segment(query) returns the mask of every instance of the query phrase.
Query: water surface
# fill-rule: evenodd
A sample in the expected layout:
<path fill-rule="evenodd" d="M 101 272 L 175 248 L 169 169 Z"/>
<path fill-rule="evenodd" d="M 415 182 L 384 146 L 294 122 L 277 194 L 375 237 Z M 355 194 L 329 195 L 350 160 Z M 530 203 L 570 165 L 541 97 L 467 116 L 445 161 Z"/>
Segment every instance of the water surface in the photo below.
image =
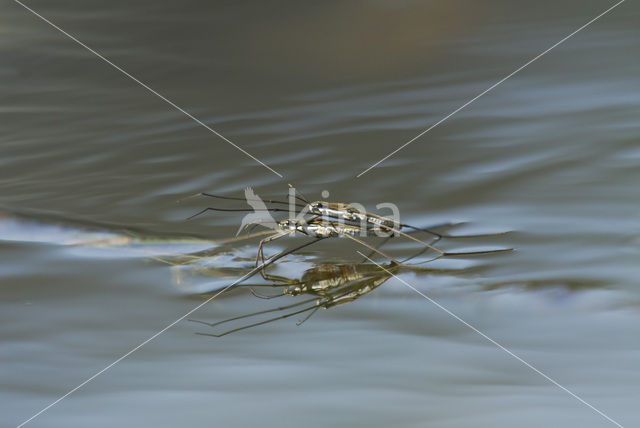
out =
<path fill-rule="evenodd" d="M 211 215 L 183 221 L 210 201 L 180 198 L 205 190 L 241 196 L 243 187 L 252 186 L 261 195 L 284 197 L 290 182 L 315 200 L 327 189 L 332 200 L 361 203 L 372 209 L 381 201 L 397 204 L 405 221 L 418 225 L 467 220 L 460 233 L 511 231 L 502 239 L 469 243 L 512 246 L 515 253 L 479 259 L 479 270 L 457 275 L 402 274 L 402 278 L 624 426 L 638 425 L 640 322 L 638 188 L 640 82 L 638 5 L 628 1 L 359 179 L 357 174 L 609 7 L 609 2 L 460 2 L 414 2 L 236 4 L 223 2 L 28 2 L 33 8 L 281 173 L 283 180 L 215 136 L 13 2 L 0 5 L 0 186 L 0 249 L 1 425 L 14 427 L 203 301 L 196 293 L 224 283 L 227 279 L 197 279 L 177 285 L 175 269 L 149 259 L 149 248 L 130 244 L 107 247 L 77 247 L 71 243 L 143 235 L 176 238 L 218 239 L 234 235 L 240 219 L 233 215 Z M 217 339 L 194 335 L 199 325 L 180 323 L 30 423 L 34 426 L 371 426 L 612 426 L 610 422 L 398 281 L 394 279 L 353 303 L 319 313 L 299 327 L 290 319 Z M 213 320 L 250 312 L 263 303 L 246 292 L 234 292 L 214 300 L 195 315 Z M 303 255 L 319 263 L 349 256 L 339 244 L 323 243 Z M 281 266 L 299 273 L 304 264 L 295 256 Z M 178 253 L 192 249 L 193 242 L 174 243 L 166 247 Z M 240 254 L 250 258 L 254 247 L 244 246 Z"/>

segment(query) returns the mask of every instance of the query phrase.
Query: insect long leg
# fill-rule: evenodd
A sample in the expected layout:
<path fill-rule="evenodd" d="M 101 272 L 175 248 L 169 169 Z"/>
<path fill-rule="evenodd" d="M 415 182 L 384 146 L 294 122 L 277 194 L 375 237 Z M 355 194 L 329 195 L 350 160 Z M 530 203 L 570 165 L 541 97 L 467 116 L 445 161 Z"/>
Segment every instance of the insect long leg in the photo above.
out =
<path fill-rule="evenodd" d="M 489 250 L 474 251 L 460 252 L 446 252 L 441 256 L 444 257 L 468 256 L 471 255 L 484 255 L 501 253 L 510 252 L 514 250 L 513 248 L 501 248 L 503 249 Z"/>
<path fill-rule="evenodd" d="M 282 276 L 270 274 L 265 272 L 263 278 L 268 281 L 279 283 L 277 284 L 261 284 L 261 286 L 265 286 L 276 287 L 283 285 L 298 285 L 300 281 Z M 302 247 L 300 246 L 293 249 L 293 253 Z M 309 243 L 304 245 L 310 245 L 314 242 Z"/>
<path fill-rule="evenodd" d="M 273 235 L 270 237 L 263 239 L 260 243 L 257 256 L 256 257 L 256 267 L 258 264 L 258 256 L 262 261 L 262 265 L 261 274 L 264 279 L 269 280 L 269 276 L 266 272 L 265 268 L 266 264 L 264 260 L 263 247 L 264 243 L 270 242 L 290 234 L 290 232 L 283 232 L 279 235 Z M 298 250 L 313 244 L 324 238 L 316 238 L 316 239 L 289 250 L 284 251 L 280 253 L 278 259 L 292 253 Z M 255 296 L 260 297 L 252 288 L 251 290 L 252 294 L 257 295 Z M 276 295 L 275 297 L 280 297 Z"/>
<path fill-rule="evenodd" d="M 252 288 L 250 288 L 250 292 L 256 297 L 263 299 L 269 300 L 275 298 L 281 297 L 286 295 L 286 293 L 282 292 L 278 294 L 273 295 L 269 295 L 261 294 L 256 291 Z M 274 285 L 277 286 L 281 286 L 279 285 Z"/>
<path fill-rule="evenodd" d="M 458 252 L 445 252 L 444 254 L 413 264 L 407 266 L 416 266 L 437 260 L 444 257 L 459 257 L 470 256 L 487 255 L 501 253 L 509 252 L 513 251 L 513 248 L 503 248 L 505 249 L 488 250 L 480 251 Z M 407 259 L 403 260 L 402 263 L 412 259 L 424 253 L 428 249 L 424 249 Z"/>
<path fill-rule="evenodd" d="M 211 207 L 207 207 L 193 215 L 189 216 L 186 220 L 189 220 L 201 215 L 209 211 L 224 212 L 253 212 L 258 211 L 281 212 L 288 212 L 288 210 L 280 208 L 269 208 L 265 210 L 249 208 L 240 208 L 238 209 L 234 208 L 230 209 L 222 208 Z"/>
<path fill-rule="evenodd" d="M 427 248 L 436 251 L 441 257 L 447 253 L 434 246 L 416 238 L 397 229 L 392 228 L 384 225 L 380 225 L 380 228 L 384 230 L 393 234 L 397 234 L 419 243 L 423 245 Z"/>
<path fill-rule="evenodd" d="M 240 278 L 230 285 L 223 288 L 222 292 L 231 290 L 238 287 L 240 283 L 250 278 L 258 272 L 258 269 L 261 269 L 274 263 L 281 258 L 300 248 L 302 248 L 313 243 L 314 241 L 303 244 L 295 249 L 283 251 L 270 258 L 267 262 L 258 267 L 252 269 Z M 190 320 L 196 322 L 201 322 L 203 321 Z"/>
<path fill-rule="evenodd" d="M 412 236 L 398 230 L 392 229 L 387 226 L 382 225 L 382 229 L 392 230 L 392 233 L 397 233 L 400 235 L 419 243 L 423 244 L 426 248 L 431 249 L 439 253 L 439 255 L 427 261 L 432 261 L 442 257 L 462 256 L 475 255 L 481 255 L 501 252 L 510 251 L 513 249 L 488 250 L 486 251 L 454 252 L 449 252 L 443 251 Z"/>
<path fill-rule="evenodd" d="M 512 251 L 512 248 L 505 249 L 481 251 L 459 252 L 449 252 L 443 251 L 435 247 L 405 233 L 389 227 L 381 225 L 380 227 L 384 230 L 404 236 L 425 246 L 425 251 L 429 249 L 435 250 L 438 254 L 438 255 L 428 260 L 421 262 L 420 264 L 436 260 L 443 257 L 478 255 L 482 255 Z M 346 236 L 364 246 L 390 260 L 396 264 L 400 265 L 403 264 L 385 254 L 378 249 L 354 237 L 347 234 L 342 235 Z"/>
<path fill-rule="evenodd" d="M 216 195 L 204 192 L 199 193 L 193 196 L 204 196 L 221 199 L 232 200 L 247 201 L 247 199 L 242 197 L 235 197 Z M 288 205 L 288 202 L 283 201 L 279 201 L 268 199 L 259 199 L 266 203 Z M 295 204 L 300 207 L 301 204 Z M 258 199 L 254 200 L 258 201 Z"/>
<path fill-rule="evenodd" d="M 292 253 L 315 243 L 324 238 L 317 238 L 313 240 L 302 244 L 298 246 L 291 249 L 284 250 L 268 259 L 265 263 L 260 266 L 253 269 L 254 273 L 250 276 L 248 276 L 245 280 L 249 278 L 263 268 L 265 268 L 274 263 L 278 260 Z M 274 285 L 268 284 L 260 284 L 256 285 L 253 285 L 253 287 L 258 286 L 267 286 L 271 287 Z M 223 287 L 220 289 L 212 291 L 213 292 L 227 289 L 229 287 Z M 244 284 L 238 283 L 233 287 L 239 287 Z"/>
<path fill-rule="evenodd" d="M 229 322 L 241 319 L 253 317 L 255 316 L 273 312 L 281 311 L 299 306 L 318 300 L 318 297 L 308 299 L 287 305 L 281 306 L 274 308 L 255 312 L 234 317 L 213 323 L 203 321 L 194 319 L 189 319 L 189 321 L 198 323 L 206 325 L 212 327 Z"/>
<path fill-rule="evenodd" d="M 452 236 L 445 233 L 437 232 L 433 229 L 437 229 L 447 227 L 454 227 L 460 223 L 456 223 L 448 222 L 425 227 L 418 227 L 403 223 L 400 223 L 400 228 L 407 228 L 417 232 L 424 232 L 429 234 L 435 237 L 435 243 L 443 238 L 448 238 Z"/>
<path fill-rule="evenodd" d="M 434 244 L 440 240 L 444 236 L 432 232 L 427 229 L 421 230 L 436 236 L 425 248 L 415 255 L 401 262 L 402 263 L 418 256 L 424 253 L 430 249 Z M 393 237 L 392 233 L 391 235 L 385 238 L 384 241 L 374 248 L 379 249 L 384 245 Z M 366 255 L 361 262 L 362 263 L 366 262 L 370 258 L 376 253 L 372 251 L 367 255 Z M 401 225 L 401 227 L 409 227 L 406 225 Z M 434 227 L 440 227 L 444 225 L 438 225 Z M 446 224 L 452 224 L 451 222 Z"/>
<path fill-rule="evenodd" d="M 260 241 L 256 258 L 255 263 L 256 268 L 259 264 L 261 260 L 264 267 L 264 261 L 263 248 L 264 244 L 281 238 L 289 235 L 291 232 L 283 232 L 281 231 L 264 239 Z M 264 272 L 264 268 L 260 271 Z"/>
<path fill-rule="evenodd" d="M 375 247 L 377 251 L 380 248 L 389 241 L 392 237 L 393 236 L 389 236 L 385 238 L 382 243 L 381 243 Z M 372 251 L 360 262 L 361 264 L 367 261 L 367 259 L 371 258 L 376 252 L 374 251 Z"/>
<path fill-rule="evenodd" d="M 244 240 L 269 234 L 273 234 L 275 232 L 272 230 L 264 230 L 266 231 L 256 232 L 254 233 L 241 236 L 225 239 L 214 241 L 212 242 L 219 244 L 233 243 Z"/>
<path fill-rule="evenodd" d="M 396 264 L 401 264 L 393 258 L 374 247 L 361 240 L 354 237 L 348 234 L 343 234 L 340 236 L 344 236 L 354 241 L 387 259 Z"/>
<path fill-rule="evenodd" d="M 267 280 L 265 268 L 269 265 L 274 261 L 294 252 L 311 245 L 325 238 L 316 238 L 309 242 L 302 244 L 299 246 L 289 250 L 286 250 L 273 257 L 266 263 L 262 263 L 261 275 Z M 263 261 L 264 259 L 263 255 L 262 257 Z"/>
<path fill-rule="evenodd" d="M 309 319 L 309 318 L 315 314 L 320 307 L 321 306 L 317 306 L 307 315 L 301 320 L 300 320 L 297 322 L 296 323 L 297 326 L 299 326 Z"/>
<path fill-rule="evenodd" d="M 239 284 L 239 286 L 251 288 L 263 287 L 266 288 L 274 288 L 283 287 L 283 285 L 282 284 L 272 283 L 242 283 L 244 284 Z M 208 292 L 211 293 L 217 291 L 215 290 Z M 293 284 L 297 284 L 298 282 L 297 281 Z M 290 281 L 294 281 L 296 280 L 292 280 Z"/>
<path fill-rule="evenodd" d="M 220 337 L 239 331 L 247 329 L 253 327 L 269 323 L 280 319 L 284 319 L 295 315 L 319 308 L 322 304 L 319 302 L 306 308 L 276 317 L 265 320 L 247 325 L 230 330 L 224 332 L 219 334 L 206 333 L 202 333 L 198 332 L 195 334 L 207 336 Z"/>
<path fill-rule="evenodd" d="M 409 261 L 423 254 L 429 250 L 428 248 L 424 248 L 419 251 L 411 256 L 401 261 L 400 263 L 404 264 Z M 370 259 L 370 256 L 367 256 L 365 260 L 368 259 Z"/>
<path fill-rule="evenodd" d="M 418 232 L 425 232 L 430 234 L 436 236 L 436 242 L 443 238 L 450 239 L 459 239 L 478 238 L 500 236 L 509 232 L 488 233 L 467 235 L 453 235 L 445 233 L 436 232 L 432 229 L 435 229 L 445 227 L 451 227 L 458 226 L 465 223 L 464 222 L 460 223 L 461 222 L 453 223 L 449 222 L 427 227 L 428 228 L 422 228 L 402 223 L 400 228 L 406 228 L 411 229 Z"/>
<path fill-rule="evenodd" d="M 286 293 L 281 293 L 276 295 L 270 296 L 264 295 L 257 292 L 254 288 L 260 288 L 260 287 L 264 288 L 268 287 L 269 288 L 276 288 L 283 287 L 283 284 L 271 283 L 269 284 L 241 284 L 242 287 L 248 287 L 251 293 L 255 296 L 259 298 L 265 299 L 269 299 L 279 297 L 286 295 Z M 209 293 L 214 293 L 219 290 L 214 290 Z"/>
<path fill-rule="evenodd" d="M 414 254 L 406 258 L 399 262 L 403 265 L 410 266 L 416 266 L 420 264 L 425 263 L 436 260 L 437 259 L 441 257 L 442 256 L 438 256 L 435 258 L 430 259 L 416 264 L 406 265 L 406 261 L 407 262 L 425 253 L 430 249 L 426 247 Z M 367 256 L 367 259 L 370 259 L 370 256 Z"/>

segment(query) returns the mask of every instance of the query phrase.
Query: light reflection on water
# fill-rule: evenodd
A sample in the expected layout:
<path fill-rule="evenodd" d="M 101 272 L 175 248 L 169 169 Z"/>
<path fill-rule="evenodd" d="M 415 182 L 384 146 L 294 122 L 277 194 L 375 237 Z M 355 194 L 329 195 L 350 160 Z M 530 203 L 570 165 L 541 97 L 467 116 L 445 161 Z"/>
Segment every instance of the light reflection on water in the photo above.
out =
<path fill-rule="evenodd" d="M 355 175 L 608 7 L 600 2 L 528 5 L 495 1 L 481 6 L 464 1 L 448 5 L 371 3 L 364 12 L 349 5 L 291 5 L 285 11 L 257 4 L 252 8 L 215 4 L 111 3 L 109 8 L 77 3 L 32 6 L 285 175 L 283 181 L 192 122 L 10 2 L 1 6 L 0 113 L 4 118 L 0 132 L 0 205 L 6 213 L 29 213 L 38 223 L 0 222 L 0 252 L 2 424 L 13 427 L 202 301 L 191 292 L 223 285 L 226 278 L 193 282 L 194 289 L 174 288 L 172 268 L 148 261 L 147 255 L 124 249 L 64 247 L 67 240 L 86 239 L 85 225 L 105 224 L 93 238 L 102 239 L 129 229 L 204 239 L 229 237 L 237 230 L 238 216 L 218 215 L 182 221 L 210 201 L 178 199 L 205 189 L 237 195 L 249 184 L 261 195 L 284 197 L 288 181 L 315 200 L 326 188 L 334 200 L 362 203 L 369 208 L 382 201 L 396 202 L 407 223 L 425 225 L 448 221 L 468 221 L 462 232 L 512 231 L 504 243 L 517 249 L 513 255 L 483 259 L 481 273 L 457 276 L 401 274 L 406 280 L 627 427 L 635 425 L 640 387 L 638 328 L 638 113 L 637 5 L 628 2 L 361 178 Z M 34 421 L 43 426 L 135 426 L 218 425 L 477 426 L 606 425 L 605 420 L 398 282 L 392 280 L 351 304 L 321 311 L 299 328 L 292 319 L 218 339 L 195 337 L 193 324 L 181 323 Z M 257 310 L 261 301 L 239 291 L 218 298 L 197 313 L 199 318 L 220 319 Z M 347 254 L 327 243 L 280 267 L 298 271 L 306 257 L 336 261 Z"/>

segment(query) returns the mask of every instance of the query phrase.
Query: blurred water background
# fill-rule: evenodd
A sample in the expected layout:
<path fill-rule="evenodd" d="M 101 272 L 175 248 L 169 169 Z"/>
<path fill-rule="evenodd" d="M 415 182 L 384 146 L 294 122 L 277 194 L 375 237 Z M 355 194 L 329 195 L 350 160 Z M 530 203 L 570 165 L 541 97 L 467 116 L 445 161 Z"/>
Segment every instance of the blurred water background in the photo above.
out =
<path fill-rule="evenodd" d="M 623 425 L 639 425 L 640 293 L 639 283 L 640 114 L 640 5 L 629 0 L 359 179 L 354 176 L 612 5 L 602 1 L 298 2 L 38 1 L 26 4 L 281 173 L 280 178 L 136 84 L 14 2 L 0 4 L 0 322 L 0 425 L 14 427 L 201 302 L 196 292 L 232 281 L 233 277 L 178 285 L 174 268 L 151 261 L 137 246 L 77 247 L 68 243 L 141 235 L 212 239 L 233 236 L 239 224 L 238 215 L 218 214 L 183 220 L 213 201 L 181 198 L 204 190 L 238 196 L 250 185 L 262 196 L 284 197 L 290 182 L 314 200 L 326 189 L 331 200 L 361 203 L 373 210 L 378 202 L 395 202 L 406 222 L 419 225 L 466 220 L 462 233 L 511 232 L 493 243 L 515 247 L 515 253 L 473 260 L 477 270 L 459 275 L 405 275 L 401 277 Z M 318 313 L 298 328 L 293 318 L 217 339 L 194 335 L 202 326 L 180 323 L 28 424 L 35 427 L 190 426 L 397 426 L 464 427 L 613 426 L 607 420 L 393 278 L 359 301 Z M 252 311 L 260 301 L 245 291 L 221 296 L 194 314 L 213 321 Z M 334 243 L 324 243 L 305 254 L 319 262 L 340 260 Z M 191 242 L 167 242 L 161 251 L 185 252 Z M 249 259 L 256 245 L 237 250 Z M 294 267 L 301 256 L 293 256 L 283 266 Z"/>

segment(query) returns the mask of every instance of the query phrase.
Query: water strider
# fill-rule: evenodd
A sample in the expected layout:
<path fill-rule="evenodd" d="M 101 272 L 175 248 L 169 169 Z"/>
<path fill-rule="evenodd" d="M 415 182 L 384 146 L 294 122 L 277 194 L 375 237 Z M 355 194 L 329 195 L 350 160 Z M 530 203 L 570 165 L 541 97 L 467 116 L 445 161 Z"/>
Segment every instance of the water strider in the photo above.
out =
<path fill-rule="evenodd" d="M 432 261 L 445 256 L 460 256 L 477 255 L 508 251 L 512 249 L 465 252 L 446 252 L 432 245 L 442 238 L 463 238 L 483 236 L 488 235 L 448 235 L 398 222 L 392 219 L 357 209 L 351 205 L 342 203 L 333 203 L 321 201 L 311 202 L 306 198 L 294 194 L 296 199 L 305 203 L 294 202 L 295 207 L 302 209 L 297 217 L 283 220 L 276 224 L 277 229 L 273 234 L 260 241 L 255 263 L 256 267 L 261 259 L 264 263 L 263 249 L 264 245 L 275 240 L 298 233 L 315 238 L 318 240 L 337 237 L 345 237 L 370 250 L 370 255 L 377 254 L 391 261 L 399 263 L 378 249 L 380 246 L 374 247 L 359 239 L 355 236 L 369 236 L 373 235 L 391 237 L 400 236 L 421 244 L 426 251 L 430 250 L 437 254 L 427 261 Z M 432 242 L 428 243 L 402 231 L 403 227 L 432 234 L 435 238 Z M 194 217 L 209 211 L 253 211 L 248 209 L 228 209 L 212 207 L 208 207 L 188 218 Z M 201 195 L 215 198 L 233 200 L 245 200 L 241 198 L 216 195 L 208 193 L 201 193 L 193 196 Z M 274 207 L 269 208 L 265 210 L 276 212 L 287 212 L 287 209 Z M 283 201 L 265 200 L 272 204 L 288 204 Z M 312 214 L 309 218 L 299 218 L 306 213 Z"/>
<path fill-rule="evenodd" d="M 418 232 L 425 232 L 435 237 L 435 241 L 445 238 L 452 239 L 472 238 L 490 236 L 486 234 L 466 235 L 451 235 L 435 231 L 434 229 L 459 225 L 454 223 L 444 223 L 436 226 L 426 227 L 419 227 L 400 222 L 393 219 L 362 210 L 350 204 L 339 202 L 315 201 L 311 202 L 306 198 L 295 195 L 295 199 L 304 203 L 292 203 L 296 208 L 300 209 L 300 214 L 308 213 L 314 215 L 351 223 L 368 224 L 385 227 L 397 231 L 405 228 Z M 208 211 L 239 212 L 250 212 L 254 210 L 247 208 L 227 208 L 207 207 L 189 217 L 188 219 L 194 218 Z M 246 201 L 246 198 L 218 195 L 202 192 L 192 196 L 203 196 L 220 199 Z M 262 202 L 279 205 L 289 205 L 289 202 L 267 199 Z M 275 212 L 290 212 L 288 208 L 270 207 L 266 211 Z"/>

